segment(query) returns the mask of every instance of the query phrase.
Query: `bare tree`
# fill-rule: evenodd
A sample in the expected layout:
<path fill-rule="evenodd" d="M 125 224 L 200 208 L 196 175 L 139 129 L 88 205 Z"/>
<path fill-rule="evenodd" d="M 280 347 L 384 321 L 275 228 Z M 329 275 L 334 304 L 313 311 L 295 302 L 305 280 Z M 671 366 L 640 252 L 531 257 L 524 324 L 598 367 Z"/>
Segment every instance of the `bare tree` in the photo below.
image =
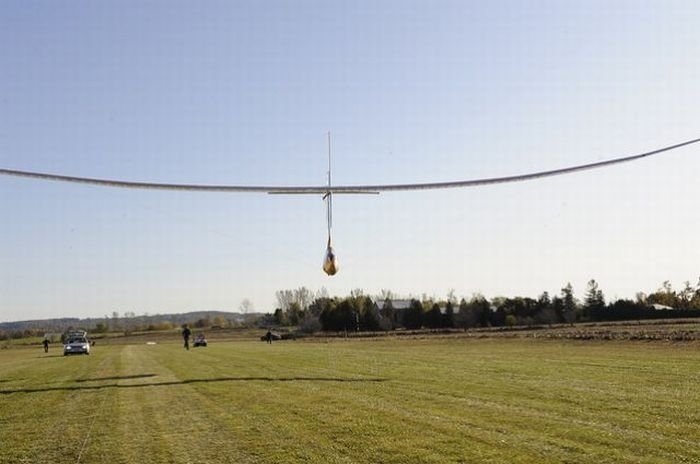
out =
<path fill-rule="evenodd" d="M 458 300 L 455 293 L 455 290 L 456 289 L 452 288 L 448 290 L 447 295 L 447 302 L 451 303 L 453 306 L 457 304 Z"/>
<path fill-rule="evenodd" d="M 296 302 L 303 312 L 307 309 L 314 299 L 313 294 L 310 290 L 303 286 L 293 291 L 293 301 Z"/>
<path fill-rule="evenodd" d="M 247 298 L 244 298 L 241 302 L 239 306 L 239 311 L 244 314 L 247 314 L 253 311 L 254 309 L 253 303 Z"/>
<path fill-rule="evenodd" d="M 394 295 L 392 291 L 388 289 L 381 289 L 380 292 L 379 296 L 376 298 L 381 301 L 392 300 L 394 299 Z"/>
<path fill-rule="evenodd" d="M 327 289 L 325 287 L 321 287 L 321 289 L 317 291 L 315 297 L 316 299 L 320 299 L 329 298 L 329 294 Z"/>
<path fill-rule="evenodd" d="M 283 311 L 287 311 L 292 303 L 294 302 L 294 295 L 293 291 L 289 290 L 280 290 L 276 292 L 276 296 L 278 303 L 279 308 L 283 310 Z"/>

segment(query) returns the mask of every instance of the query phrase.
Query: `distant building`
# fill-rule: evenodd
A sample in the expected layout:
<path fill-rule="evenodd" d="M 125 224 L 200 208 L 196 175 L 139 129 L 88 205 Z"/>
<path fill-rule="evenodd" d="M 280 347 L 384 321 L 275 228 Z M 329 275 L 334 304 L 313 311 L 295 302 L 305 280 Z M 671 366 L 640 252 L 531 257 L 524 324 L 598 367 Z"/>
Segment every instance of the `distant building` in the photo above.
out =
<path fill-rule="evenodd" d="M 669 306 L 658 304 L 651 304 L 650 307 L 651 309 L 658 310 L 672 310 L 676 308 L 674 308 Z"/>
<path fill-rule="evenodd" d="M 390 299 L 391 305 L 393 309 L 393 321 L 394 326 L 402 326 L 405 311 L 411 306 L 412 299 Z M 379 317 L 385 317 L 384 308 L 386 300 L 381 300 L 373 298 L 372 300 L 377 310 Z"/>

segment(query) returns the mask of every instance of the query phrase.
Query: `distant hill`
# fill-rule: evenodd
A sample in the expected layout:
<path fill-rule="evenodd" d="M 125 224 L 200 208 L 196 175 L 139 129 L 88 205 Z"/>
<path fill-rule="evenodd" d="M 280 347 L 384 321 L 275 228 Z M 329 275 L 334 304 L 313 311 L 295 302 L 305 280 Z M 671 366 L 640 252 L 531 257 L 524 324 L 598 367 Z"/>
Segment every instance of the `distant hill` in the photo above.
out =
<path fill-rule="evenodd" d="M 193 323 L 199 320 L 206 320 L 215 325 L 217 321 L 238 324 L 256 319 L 263 315 L 262 313 L 250 313 L 244 314 L 236 312 L 214 311 L 193 311 L 185 313 L 162 314 L 112 318 L 107 317 L 97 318 L 63 318 L 6 322 L 0 323 L 0 331 L 20 331 L 27 330 L 51 332 L 61 332 L 69 328 L 84 328 L 88 330 L 95 328 L 98 324 L 102 324 L 111 329 L 122 329 L 126 327 L 145 326 L 150 324 L 169 323 L 176 325 L 187 323 Z"/>

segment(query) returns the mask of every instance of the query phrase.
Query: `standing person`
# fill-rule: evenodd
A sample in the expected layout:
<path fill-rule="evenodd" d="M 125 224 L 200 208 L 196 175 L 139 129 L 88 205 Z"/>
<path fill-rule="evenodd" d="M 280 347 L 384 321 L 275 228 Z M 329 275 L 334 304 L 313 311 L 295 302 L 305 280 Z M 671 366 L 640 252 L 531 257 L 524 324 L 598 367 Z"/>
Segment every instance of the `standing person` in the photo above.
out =
<path fill-rule="evenodd" d="M 185 325 L 184 324 L 182 334 L 184 341 L 184 347 L 185 349 L 189 350 L 189 339 L 191 335 L 191 330 Z"/>
<path fill-rule="evenodd" d="M 49 344 L 49 340 L 46 338 L 45 338 L 42 343 L 44 348 L 44 352 L 47 353 L 48 353 Z"/>
<path fill-rule="evenodd" d="M 270 330 L 268 330 L 266 334 L 266 339 L 269 345 L 270 344 L 272 343 L 272 334 Z"/>

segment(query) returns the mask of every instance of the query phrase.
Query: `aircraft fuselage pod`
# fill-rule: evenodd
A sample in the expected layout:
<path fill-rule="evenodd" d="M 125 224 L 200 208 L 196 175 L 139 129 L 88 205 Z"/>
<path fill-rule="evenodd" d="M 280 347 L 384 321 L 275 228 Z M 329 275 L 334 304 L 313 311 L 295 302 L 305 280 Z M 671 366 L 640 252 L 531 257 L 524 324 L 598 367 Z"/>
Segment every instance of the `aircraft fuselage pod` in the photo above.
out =
<path fill-rule="evenodd" d="M 332 276 L 338 272 L 339 268 L 338 261 L 333 249 L 333 247 L 329 244 L 326 251 L 325 257 L 323 263 L 323 270 L 327 275 Z"/>

